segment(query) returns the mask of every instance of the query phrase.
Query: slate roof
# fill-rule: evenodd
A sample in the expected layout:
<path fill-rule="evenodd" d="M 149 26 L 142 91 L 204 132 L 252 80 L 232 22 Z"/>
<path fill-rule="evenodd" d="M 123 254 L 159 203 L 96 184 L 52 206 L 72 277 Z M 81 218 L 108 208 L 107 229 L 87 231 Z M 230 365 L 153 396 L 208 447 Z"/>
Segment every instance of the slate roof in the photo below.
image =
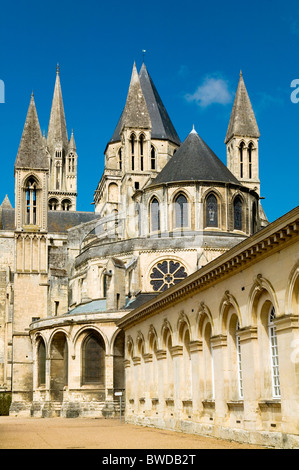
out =
<path fill-rule="evenodd" d="M 146 102 L 147 108 L 150 118 L 152 130 L 152 139 L 170 140 L 180 146 L 180 140 L 174 127 L 152 80 L 146 68 L 145 64 L 143 64 L 139 74 L 139 79 L 144 98 Z M 121 141 L 120 135 L 124 113 L 124 109 L 109 143 Z"/>
<path fill-rule="evenodd" d="M 193 129 L 162 170 L 151 184 L 188 181 L 196 181 L 219 182 L 240 184 L 236 178 L 197 133 L 194 129 Z"/>
<path fill-rule="evenodd" d="M 96 214 L 92 212 L 68 211 L 48 211 L 48 232 L 53 233 L 65 233 L 68 229 L 76 226 L 93 220 L 97 218 Z M 5 230 L 15 230 L 15 209 L 3 208 L 1 212 L 0 229 Z"/>
<path fill-rule="evenodd" d="M 244 81 L 243 76 L 241 71 L 237 90 L 229 123 L 225 140 L 225 144 L 234 136 L 242 136 L 259 138 L 260 134 L 252 107 L 246 87 Z"/>

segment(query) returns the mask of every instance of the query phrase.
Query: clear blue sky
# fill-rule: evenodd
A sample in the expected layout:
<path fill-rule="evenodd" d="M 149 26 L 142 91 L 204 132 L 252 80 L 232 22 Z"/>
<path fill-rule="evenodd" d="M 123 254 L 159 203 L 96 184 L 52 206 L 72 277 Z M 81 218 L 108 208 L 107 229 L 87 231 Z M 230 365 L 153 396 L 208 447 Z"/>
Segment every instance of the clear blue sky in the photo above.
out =
<path fill-rule="evenodd" d="M 31 96 L 33 89 L 42 132 L 47 131 L 56 74 L 56 64 L 60 63 L 60 74 L 69 137 L 73 127 L 78 153 L 78 210 L 92 210 L 93 195 L 103 170 L 105 147 L 114 130 L 125 102 L 134 60 L 139 71 L 142 62 L 142 49 L 146 50 L 145 63 L 182 141 L 192 129 L 193 124 L 200 135 L 226 164 L 226 151 L 224 140 L 241 68 L 260 130 L 260 175 L 264 209 L 271 222 L 298 205 L 299 105 L 291 102 L 291 81 L 299 78 L 299 6 L 298 1 L 254 0 L 250 2 L 230 1 L 155 1 L 147 2 L 125 1 L 65 0 L 47 2 L 29 1 L 2 2 L 0 16 L 0 78 L 5 84 L 5 103 L 0 104 L 1 203 L 7 193 L 14 206 L 14 164 Z"/>

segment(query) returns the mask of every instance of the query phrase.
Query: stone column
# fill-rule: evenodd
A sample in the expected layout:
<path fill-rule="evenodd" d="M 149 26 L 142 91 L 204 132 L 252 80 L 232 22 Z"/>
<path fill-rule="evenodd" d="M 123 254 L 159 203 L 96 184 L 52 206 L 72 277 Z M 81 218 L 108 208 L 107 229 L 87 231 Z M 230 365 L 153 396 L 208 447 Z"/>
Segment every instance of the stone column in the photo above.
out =
<path fill-rule="evenodd" d="M 221 334 L 210 338 L 213 351 L 214 378 L 215 396 L 215 417 L 214 421 L 218 424 L 222 425 L 227 413 L 227 392 L 228 382 L 227 357 L 227 336 Z"/>

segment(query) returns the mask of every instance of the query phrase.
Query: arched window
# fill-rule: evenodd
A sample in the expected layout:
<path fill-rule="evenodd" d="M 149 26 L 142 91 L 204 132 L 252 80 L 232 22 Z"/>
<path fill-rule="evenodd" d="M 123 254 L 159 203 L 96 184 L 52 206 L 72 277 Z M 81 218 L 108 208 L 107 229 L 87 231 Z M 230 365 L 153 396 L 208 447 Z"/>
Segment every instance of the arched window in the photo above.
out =
<path fill-rule="evenodd" d="M 206 226 L 209 227 L 218 227 L 218 205 L 216 196 L 213 194 L 211 194 L 207 197 L 206 202 Z"/>
<path fill-rule="evenodd" d="M 66 199 L 62 201 L 61 206 L 62 204 L 62 209 L 65 211 L 69 211 L 71 207 L 71 201 Z"/>
<path fill-rule="evenodd" d="M 151 170 L 156 170 L 156 154 L 155 150 L 153 146 L 151 146 Z"/>
<path fill-rule="evenodd" d="M 150 283 L 152 286 L 154 291 L 158 291 L 161 292 L 166 290 L 170 287 L 176 284 L 187 277 L 187 273 L 184 266 L 179 263 L 172 260 L 166 260 L 156 264 L 153 268 L 150 275 L 151 280 Z"/>
<path fill-rule="evenodd" d="M 271 368 L 272 384 L 272 388 L 273 398 L 280 398 L 280 385 L 279 370 L 278 351 L 277 338 L 275 325 L 274 325 L 273 321 L 275 317 L 275 310 L 273 306 L 271 306 L 268 316 L 268 325 L 269 337 L 271 356 Z"/>
<path fill-rule="evenodd" d="M 242 230 L 243 223 L 242 220 L 242 201 L 240 197 L 238 196 L 237 196 L 234 201 L 234 229 L 238 230 Z"/>
<path fill-rule="evenodd" d="M 46 352 L 45 345 L 43 340 L 40 340 L 39 344 L 38 345 L 38 355 L 37 353 L 38 359 L 38 386 L 45 385 L 46 381 Z"/>
<path fill-rule="evenodd" d="M 255 201 L 254 200 L 252 207 L 252 234 L 254 234 L 257 230 L 257 206 Z"/>
<path fill-rule="evenodd" d="M 119 170 L 122 170 L 122 148 L 120 148 L 118 152 L 118 164 Z"/>
<path fill-rule="evenodd" d="M 56 188 L 57 190 L 60 189 L 61 181 L 61 167 L 59 162 L 57 163 L 56 164 Z"/>
<path fill-rule="evenodd" d="M 188 227 L 188 203 L 186 197 L 182 194 L 180 194 L 176 197 L 175 202 L 175 228 L 179 228 Z"/>
<path fill-rule="evenodd" d="M 130 141 L 131 143 L 131 168 L 133 172 L 135 168 L 135 155 L 136 139 L 135 134 L 132 134 L 131 137 Z"/>
<path fill-rule="evenodd" d="M 238 382 L 239 394 L 240 398 L 243 398 L 243 386 L 242 371 L 241 352 L 240 338 L 238 333 L 239 329 L 239 322 L 237 322 L 236 327 L 236 347 L 237 357 L 238 377 Z"/>
<path fill-rule="evenodd" d="M 69 164 L 69 172 L 72 173 L 75 171 L 75 159 L 74 154 L 71 153 L 68 158 Z"/>
<path fill-rule="evenodd" d="M 245 146 L 244 142 L 241 142 L 239 149 L 240 163 L 240 178 L 243 178 L 243 168 L 244 148 Z"/>
<path fill-rule="evenodd" d="M 26 223 L 36 225 L 37 221 L 37 184 L 34 178 L 30 178 L 27 182 L 26 189 Z"/>
<path fill-rule="evenodd" d="M 158 198 L 153 198 L 150 204 L 150 218 L 151 230 L 152 232 L 159 231 L 160 229 L 160 212 L 159 201 L 156 199 Z"/>
<path fill-rule="evenodd" d="M 53 198 L 52 197 L 49 201 L 48 206 L 49 206 L 49 210 L 57 210 L 58 203 L 57 199 Z"/>
<path fill-rule="evenodd" d="M 144 169 L 144 135 L 141 135 L 139 140 L 140 148 L 140 170 L 143 171 Z"/>
<path fill-rule="evenodd" d="M 252 160 L 253 148 L 253 144 L 251 141 L 248 147 L 248 175 L 251 180 L 252 177 Z"/>
<path fill-rule="evenodd" d="M 84 342 L 83 347 L 83 369 L 82 374 L 83 384 L 97 384 L 104 385 L 105 381 L 105 347 L 103 339 L 99 335 L 95 333 L 91 333 Z"/>

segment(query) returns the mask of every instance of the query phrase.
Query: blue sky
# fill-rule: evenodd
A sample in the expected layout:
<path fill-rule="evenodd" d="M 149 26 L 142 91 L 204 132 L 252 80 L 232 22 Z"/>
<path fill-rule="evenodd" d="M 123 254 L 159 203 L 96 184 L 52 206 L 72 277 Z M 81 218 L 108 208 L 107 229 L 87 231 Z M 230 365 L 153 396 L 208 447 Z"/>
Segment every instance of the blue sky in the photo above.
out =
<path fill-rule="evenodd" d="M 59 62 L 63 97 L 69 136 L 73 128 L 78 152 L 78 210 L 91 211 L 94 191 L 103 171 L 104 151 L 117 123 L 125 102 L 134 61 L 139 71 L 142 64 L 142 49 L 146 50 L 145 63 L 182 141 L 186 138 L 193 126 L 222 161 L 226 162 L 225 136 L 241 69 L 261 133 L 260 144 L 260 166 L 261 196 L 266 197 L 262 204 L 270 222 L 298 205 L 299 105 L 291 101 L 291 82 L 299 77 L 299 5 L 297 1 L 253 0 L 249 3 L 237 1 L 152 1 L 148 3 L 115 1 L 104 2 L 92 0 L 82 2 L 64 0 L 47 2 L 19 1 L 1 4 L 0 21 L 0 79 L 5 83 L 5 103 L 0 103 L 1 202 L 7 193 L 14 206 L 14 164 L 32 92 L 34 93 L 41 129 L 47 132 L 56 74 L 56 66 Z"/>

